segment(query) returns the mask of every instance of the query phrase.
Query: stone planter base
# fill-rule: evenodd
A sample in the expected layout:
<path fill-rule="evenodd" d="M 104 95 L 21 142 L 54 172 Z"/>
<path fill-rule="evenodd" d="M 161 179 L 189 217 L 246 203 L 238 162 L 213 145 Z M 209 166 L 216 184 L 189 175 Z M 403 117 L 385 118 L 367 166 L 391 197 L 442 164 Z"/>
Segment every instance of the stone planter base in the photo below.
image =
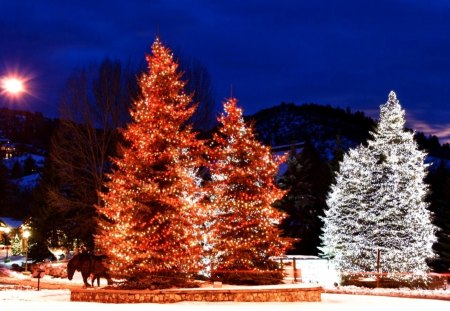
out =
<path fill-rule="evenodd" d="M 279 287 L 275 286 L 262 286 L 248 287 L 244 289 L 222 288 L 208 288 L 153 290 L 122 290 L 100 289 L 75 289 L 71 290 L 71 301 L 97 302 L 106 303 L 172 303 L 184 301 L 209 302 L 222 302 L 226 301 L 245 302 L 297 302 L 302 301 L 313 302 L 317 302 L 321 301 L 322 287 L 316 286 L 299 286 L 293 285 L 290 288 L 283 285 Z"/>

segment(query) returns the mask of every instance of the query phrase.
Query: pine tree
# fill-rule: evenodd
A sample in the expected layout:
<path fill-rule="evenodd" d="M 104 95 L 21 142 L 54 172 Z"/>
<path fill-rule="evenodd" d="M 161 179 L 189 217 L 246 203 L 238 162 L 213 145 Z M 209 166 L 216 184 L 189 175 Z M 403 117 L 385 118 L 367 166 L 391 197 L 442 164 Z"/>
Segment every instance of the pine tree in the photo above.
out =
<path fill-rule="evenodd" d="M 24 251 L 23 245 L 23 241 L 20 238 L 18 234 L 15 234 L 11 244 L 11 254 L 15 256 L 20 255 L 22 255 Z"/>
<path fill-rule="evenodd" d="M 160 282 L 178 284 L 200 269 L 201 239 L 199 231 L 201 211 L 195 210 L 198 192 L 198 180 L 196 173 L 200 159 L 198 155 L 201 149 L 201 142 L 197 141 L 194 133 L 186 122 L 191 116 L 195 107 L 189 107 L 190 97 L 183 92 L 184 84 L 180 79 L 177 63 L 173 59 L 172 52 L 156 39 L 151 48 L 152 54 L 147 57 L 149 73 L 143 74 L 139 82 L 143 98 L 135 102 L 131 110 L 132 121 L 123 132 L 126 143 L 122 148 L 122 156 L 114 160 L 115 169 L 106 185 L 108 192 L 102 195 L 103 205 L 98 210 L 103 220 L 100 224 L 101 230 L 96 237 L 96 246 L 102 249 L 109 257 L 109 267 L 113 276 L 142 284 L 154 284 Z"/>
<path fill-rule="evenodd" d="M 23 175 L 23 170 L 22 166 L 20 162 L 16 160 L 13 165 L 12 169 L 11 170 L 11 177 L 12 179 L 16 179 L 22 177 Z"/>
<path fill-rule="evenodd" d="M 26 176 L 35 173 L 37 170 L 37 166 L 36 162 L 32 156 L 30 155 L 25 159 L 23 169 L 23 174 Z"/>
<path fill-rule="evenodd" d="M 370 234 L 375 228 L 375 224 L 374 219 L 360 216 L 361 211 L 370 208 L 369 199 L 373 193 L 373 189 L 371 185 L 371 166 L 374 162 L 366 148 L 360 146 L 354 149 L 350 149 L 344 156 L 336 176 L 336 181 L 331 187 L 327 201 L 329 209 L 325 211 L 324 225 L 322 239 L 324 245 L 321 249 L 325 257 L 332 258 L 335 266 L 337 270 L 351 273 L 355 273 L 369 271 L 375 271 L 375 267 L 376 261 L 367 263 L 363 262 L 373 251 L 370 238 Z"/>
<path fill-rule="evenodd" d="M 245 124 L 242 115 L 242 110 L 236 106 L 238 100 L 231 98 L 224 105 L 224 113 L 219 119 L 221 126 L 213 139 L 215 147 L 212 151 L 211 182 L 212 195 L 211 200 L 212 226 L 212 277 L 228 283 L 243 284 L 265 284 L 278 283 L 282 280 L 283 276 L 276 263 L 270 257 L 283 255 L 291 243 L 290 238 L 280 238 L 280 231 L 277 227 L 284 215 L 272 206 L 273 201 L 281 198 L 284 192 L 276 187 L 275 182 L 278 166 L 271 153 L 269 148 L 260 144 L 255 138 L 252 127 Z"/>
<path fill-rule="evenodd" d="M 298 152 L 294 147 L 290 152 L 287 159 L 287 171 L 278 179 L 277 183 L 280 188 L 287 191 L 281 200 L 276 201 L 273 206 L 285 212 L 287 216 L 282 222 L 280 227 L 283 231 L 283 235 L 297 239 L 297 241 L 289 252 L 293 254 L 314 255 L 318 255 L 318 247 L 320 244 L 320 237 L 321 229 L 323 224 L 321 218 L 326 207 L 325 201 L 331 176 L 329 169 L 326 164 L 321 161 L 319 153 L 312 143 L 306 141 L 301 152 Z"/>
<path fill-rule="evenodd" d="M 368 147 L 360 146 L 345 156 L 330 192 L 327 202 L 330 209 L 326 210 L 322 252 L 332 257 L 338 270 L 351 273 L 376 271 L 377 251 L 381 252 L 380 263 L 381 271 L 388 273 L 389 278 L 410 281 L 416 279 L 426 280 L 427 260 L 433 256 L 431 246 L 434 240 L 434 227 L 431 223 L 430 216 L 425 198 L 428 189 L 424 181 L 428 165 L 424 164 L 425 153 L 419 150 L 413 138 L 413 133 L 404 130 L 405 121 L 404 112 L 399 103 L 394 92 L 390 92 L 388 102 L 381 106 L 380 120 L 372 139 L 368 141 Z M 412 277 L 405 274 L 412 273 Z"/>
<path fill-rule="evenodd" d="M 412 273 L 423 277 L 428 270 L 427 260 L 433 258 L 432 245 L 435 240 L 434 227 L 431 222 L 431 216 L 425 199 L 429 188 L 424 182 L 427 172 L 428 165 L 424 163 L 426 153 L 419 150 L 417 144 L 414 140 L 414 133 L 404 130 L 405 122 L 405 113 L 396 97 L 396 93 L 390 92 L 388 102 L 380 107 L 380 119 L 372 139 L 368 143 L 368 148 L 377 161 L 377 165 L 373 175 L 373 181 L 376 185 L 377 191 L 376 211 L 368 211 L 368 216 L 374 215 L 378 228 L 373 237 L 374 244 L 381 252 L 380 264 L 384 272 L 394 273 Z M 393 276 L 401 279 L 401 274 Z"/>
<path fill-rule="evenodd" d="M 448 272 L 450 269 L 450 172 L 444 160 L 441 160 L 437 168 L 429 174 L 429 180 L 432 191 L 430 194 L 430 209 L 433 213 L 433 223 L 436 225 L 437 229 L 436 235 L 437 239 L 432 249 L 436 252 L 436 258 L 429 263 L 435 272 Z"/>

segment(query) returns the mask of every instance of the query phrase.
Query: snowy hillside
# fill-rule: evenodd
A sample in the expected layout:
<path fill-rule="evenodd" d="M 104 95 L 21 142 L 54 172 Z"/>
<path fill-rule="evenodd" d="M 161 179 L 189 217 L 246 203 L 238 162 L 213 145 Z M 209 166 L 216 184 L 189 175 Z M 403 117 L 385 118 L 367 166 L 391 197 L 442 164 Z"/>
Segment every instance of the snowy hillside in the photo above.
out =
<path fill-rule="evenodd" d="M 300 142 L 311 141 L 320 152 L 324 159 L 332 159 L 333 151 L 339 142 L 341 148 L 345 150 L 356 146 L 367 139 L 370 131 L 374 125 L 374 121 L 360 113 L 353 113 L 337 108 L 310 104 L 299 106 L 292 104 L 281 104 L 281 105 L 267 109 L 262 110 L 255 114 L 246 118 L 255 122 L 255 130 L 259 139 L 264 143 L 272 146 L 287 145 Z"/>
<path fill-rule="evenodd" d="M 40 176 L 39 173 L 36 173 L 29 175 L 16 179 L 15 182 L 22 190 L 32 190 L 37 186 L 38 182 Z"/>
<path fill-rule="evenodd" d="M 35 168 L 32 173 L 24 174 L 25 176 L 13 179 L 13 183 L 17 185 L 20 189 L 27 192 L 33 190 L 37 185 L 39 177 L 39 171 L 41 171 L 44 165 L 45 157 L 37 154 L 25 153 L 25 154 L 7 159 L 4 159 L 3 162 L 6 168 L 11 172 L 12 172 L 14 166 L 18 164 L 21 167 L 22 171 L 25 166 L 26 168 L 26 162 L 31 159 L 34 163 Z"/>
<path fill-rule="evenodd" d="M 7 159 L 2 160 L 4 164 L 9 170 L 11 170 L 16 162 L 17 162 L 23 167 L 25 163 L 25 162 L 30 156 L 35 162 L 37 167 L 41 169 L 43 168 L 45 160 L 45 157 L 40 155 L 25 153 L 25 154 Z"/>
<path fill-rule="evenodd" d="M 282 104 L 258 112 L 245 118 L 249 121 L 253 121 L 257 136 L 264 144 L 272 146 L 287 145 L 302 142 L 311 141 L 324 159 L 332 160 L 333 156 L 333 151 L 337 148 L 345 151 L 367 141 L 375 127 L 375 121 L 360 112 L 353 112 L 339 108 L 314 104 L 297 105 L 293 104 Z M 432 158 L 428 162 L 436 162 L 436 159 L 450 159 L 450 147 L 446 145 L 440 145 L 437 137 L 428 137 L 417 131 L 415 137 L 420 149 L 425 150 Z"/>

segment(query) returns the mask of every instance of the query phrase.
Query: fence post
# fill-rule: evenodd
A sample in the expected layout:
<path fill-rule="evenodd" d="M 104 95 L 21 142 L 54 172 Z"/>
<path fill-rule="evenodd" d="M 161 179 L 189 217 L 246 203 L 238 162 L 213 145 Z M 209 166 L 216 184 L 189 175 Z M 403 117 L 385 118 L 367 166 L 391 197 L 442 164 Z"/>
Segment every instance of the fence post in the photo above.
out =
<path fill-rule="evenodd" d="M 380 253 L 381 253 L 380 249 L 377 249 L 377 271 L 376 286 L 378 289 L 379 285 L 379 281 L 380 265 Z"/>
<path fill-rule="evenodd" d="M 294 283 L 298 282 L 297 281 L 297 274 L 296 261 L 294 256 L 293 258 L 293 269 Z"/>

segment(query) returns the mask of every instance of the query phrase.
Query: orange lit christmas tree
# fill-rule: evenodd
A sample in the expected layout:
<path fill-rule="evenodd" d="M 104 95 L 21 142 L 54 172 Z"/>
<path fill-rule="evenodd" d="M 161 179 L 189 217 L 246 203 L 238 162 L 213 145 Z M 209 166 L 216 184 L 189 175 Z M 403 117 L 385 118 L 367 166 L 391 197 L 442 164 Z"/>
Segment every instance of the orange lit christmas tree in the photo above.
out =
<path fill-rule="evenodd" d="M 271 153 L 270 148 L 262 145 L 255 138 L 252 127 L 245 124 L 242 115 L 242 110 L 236 106 L 238 100 L 231 98 L 224 105 L 225 113 L 218 119 L 222 126 L 214 137 L 213 147 L 210 152 L 212 160 L 211 173 L 211 187 L 212 191 L 210 211 L 213 217 L 211 221 L 212 235 L 211 243 L 212 255 L 212 277 L 223 282 L 238 284 L 270 284 L 279 283 L 283 276 L 276 263 L 269 258 L 283 255 L 293 242 L 288 238 L 281 238 L 278 226 L 284 215 L 276 209 L 272 207 L 272 203 L 282 197 L 284 192 L 276 187 L 274 180 L 278 170 L 278 164 Z"/>
<path fill-rule="evenodd" d="M 199 166 L 199 155 L 201 151 L 201 144 L 187 122 L 196 107 L 189 107 L 191 98 L 183 92 L 184 83 L 180 79 L 177 64 L 174 60 L 170 50 L 162 45 L 158 38 L 152 46 L 152 54 L 147 56 L 149 71 L 140 78 L 141 98 L 134 103 L 131 109 L 132 123 L 122 132 L 126 143 L 121 147 L 121 157 L 113 161 L 115 169 L 106 184 L 107 192 L 102 195 L 103 203 L 98 209 L 100 216 L 100 231 L 96 237 L 96 245 L 109 257 L 109 269 L 114 277 L 141 283 L 156 283 L 165 280 L 173 285 L 175 279 L 183 280 L 191 274 L 200 270 L 199 263 L 201 259 L 201 235 L 198 230 L 202 220 L 196 206 L 199 187 L 196 171 Z"/>

